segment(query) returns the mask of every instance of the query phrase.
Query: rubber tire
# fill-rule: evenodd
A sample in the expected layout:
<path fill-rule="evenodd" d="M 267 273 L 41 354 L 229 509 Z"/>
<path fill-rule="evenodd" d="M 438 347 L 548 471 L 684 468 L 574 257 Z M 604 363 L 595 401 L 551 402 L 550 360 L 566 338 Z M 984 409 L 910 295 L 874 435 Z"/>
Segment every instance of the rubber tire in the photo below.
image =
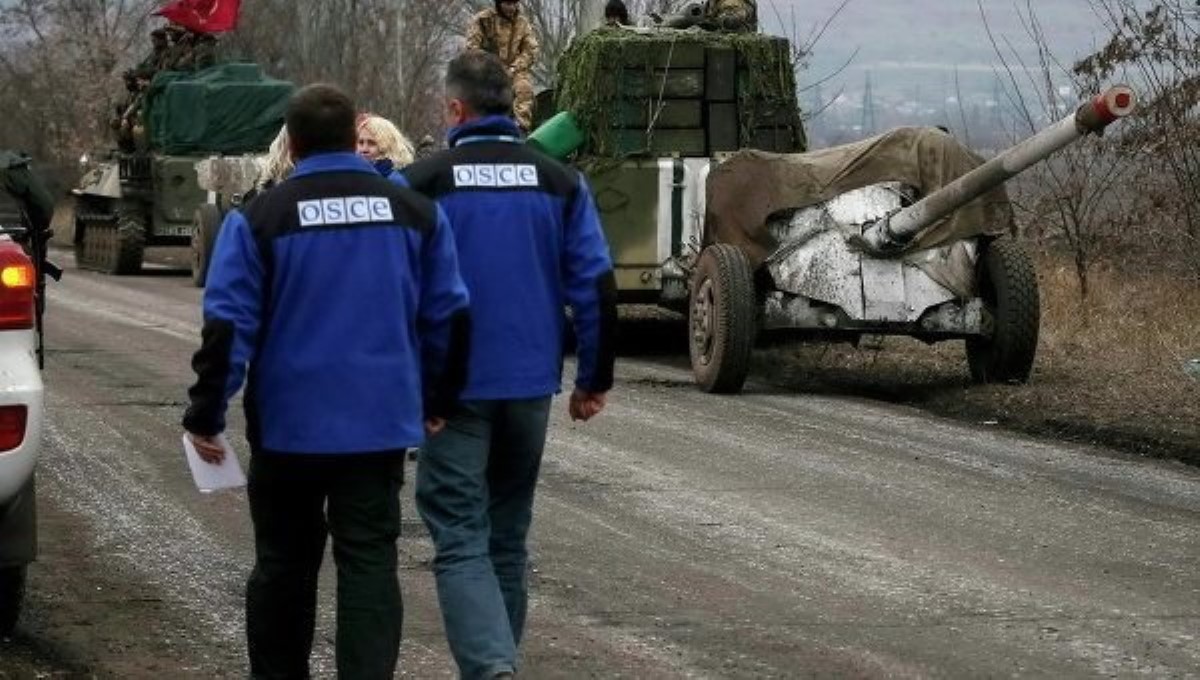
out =
<path fill-rule="evenodd" d="M 141 272 L 145 245 L 147 221 L 140 205 L 123 203 L 117 208 L 117 253 L 115 261 L 108 272 L 117 275 L 131 275 Z"/>
<path fill-rule="evenodd" d="M 222 217 L 220 208 L 213 204 L 206 203 L 201 205 L 195 210 L 193 221 L 193 231 L 191 239 L 191 273 L 193 284 L 200 289 L 205 286 L 209 266 L 217 235 L 221 227 Z"/>
<path fill-rule="evenodd" d="M 1037 349 L 1040 325 L 1040 294 L 1034 263 L 1025 248 L 1011 237 L 1002 236 L 985 244 L 977 267 L 979 292 L 993 317 L 994 332 L 991 338 L 968 338 L 966 345 L 968 361 L 973 381 L 979 384 L 1000 383 L 1025 383 L 1029 380 Z"/>
<path fill-rule="evenodd" d="M 14 631 L 21 612 L 25 591 L 27 571 L 25 565 L 0 567 L 0 638 L 10 637 Z"/>
<path fill-rule="evenodd" d="M 704 392 L 719 394 L 735 394 L 741 391 L 748 376 L 752 351 L 758 329 L 758 312 L 753 276 L 748 256 L 739 248 L 724 243 L 706 247 L 699 258 L 692 278 L 688 317 L 689 349 L 694 379 Z M 706 332 L 699 328 L 704 324 L 701 315 L 706 307 L 709 316 Z"/>

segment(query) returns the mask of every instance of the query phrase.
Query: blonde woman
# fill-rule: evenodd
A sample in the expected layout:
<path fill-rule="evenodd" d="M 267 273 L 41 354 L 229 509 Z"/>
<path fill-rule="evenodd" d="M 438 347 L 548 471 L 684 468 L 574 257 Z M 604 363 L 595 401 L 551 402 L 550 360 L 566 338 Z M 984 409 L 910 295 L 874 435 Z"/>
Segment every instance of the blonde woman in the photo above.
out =
<path fill-rule="evenodd" d="M 381 174 L 389 179 L 401 169 L 414 161 L 414 151 L 410 142 L 391 121 L 378 115 L 366 113 L 359 116 L 357 128 L 357 150 L 360 155 L 372 163 Z"/>
<path fill-rule="evenodd" d="M 285 124 L 281 129 L 269 147 L 267 154 L 260 159 L 261 170 L 257 185 L 260 190 L 268 188 L 285 180 L 291 173 L 294 168 L 287 132 Z"/>

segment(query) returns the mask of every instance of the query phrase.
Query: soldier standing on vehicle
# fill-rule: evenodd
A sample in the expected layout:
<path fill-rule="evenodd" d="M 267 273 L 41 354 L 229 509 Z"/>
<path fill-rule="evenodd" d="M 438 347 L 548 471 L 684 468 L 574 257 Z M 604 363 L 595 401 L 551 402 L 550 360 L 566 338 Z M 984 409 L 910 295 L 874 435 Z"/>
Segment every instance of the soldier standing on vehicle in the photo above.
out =
<path fill-rule="evenodd" d="M 191 66 L 193 70 L 202 70 L 214 66 L 217 61 L 216 49 L 217 39 L 214 35 L 207 33 L 194 33 Z"/>
<path fill-rule="evenodd" d="M 461 403 L 445 429 L 424 445 L 418 462 L 416 502 L 436 547 L 434 570 L 448 641 L 463 678 L 500 678 L 512 675 L 524 627 L 527 604 L 527 536 L 532 518 L 534 493 L 547 432 L 551 398 L 561 387 L 564 307 L 571 307 L 578 344 L 578 367 L 568 411 L 573 419 L 588 420 L 602 410 L 613 381 L 616 310 L 612 265 L 591 194 L 581 174 L 524 145 L 509 113 L 514 93 L 503 63 L 490 54 L 472 50 L 451 61 L 446 78 L 450 149 L 407 168 L 403 174 L 413 188 L 437 200 L 446 211 L 453 231 L 463 275 L 471 294 L 472 339 L 469 375 Z"/>
<path fill-rule="evenodd" d="M 187 38 L 189 30 L 180 25 L 172 23 L 166 26 L 165 30 L 170 44 L 166 51 L 162 54 L 162 58 L 158 65 L 158 70 L 176 70 L 174 65 L 185 60 L 185 53 L 189 50 Z"/>
<path fill-rule="evenodd" d="M 757 9 L 755 0 L 706 0 L 704 11 L 704 20 L 703 25 L 708 28 L 734 32 L 756 32 L 758 28 Z"/>
<path fill-rule="evenodd" d="M 519 0 L 495 0 L 495 7 L 481 11 L 471 19 L 467 30 L 466 49 L 471 50 L 481 50 L 496 55 L 505 66 L 512 83 L 514 94 L 513 113 L 523 132 L 529 132 L 532 119 L 534 96 L 531 71 L 538 57 L 539 45 L 529 20 L 521 14 Z"/>
<path fill-rule="evenodd" d="M 622 0 L 608 0 L 604 8 L 604 14 L 605 26 L 612 27 L 627 26 L 631 25 L 627 7 Z"/>
<path fill-rule="evenodd" d="M 337 573 L 336 669 L 342 678 L 392 678 L 401 636 L 402 603 L 397 578 L 397 545 L 405 452 L 441 428 L 453 409 L 463 381 L 469 329 L 467 293 L 458 271 L 452 235 L 444 213 L 433 202 L 385 178 L 355 152 L 355 106 L 337 87 L 317 84 L 299 90 L 290 101 L 285 119 L 295 167 L 289 178 L 225 218 L 215 246 L 203 302 L 202 345 L 192 361 L 198 376 L 183 423 L 202 458 L 216 464 L 226 455 L 216 436 L 223 432 L 228 403 L 248 375 L 245 403 L 249 449 L 248 495 L 257 557 L 247 588 L 247 633 L 251 677 L 306 678 L 315 625 L 318 575 L 328 535 L 332 537 Z"/>
<path fill-rule="evenodd" d="M 157 28 L 151 31 L 152 51 L 134 70 L 138 78 L 143 78 L 148 81 L 152 79 L 154 74 L 158 71 L 170 47 L 167 31 L 163 28 Z"/>

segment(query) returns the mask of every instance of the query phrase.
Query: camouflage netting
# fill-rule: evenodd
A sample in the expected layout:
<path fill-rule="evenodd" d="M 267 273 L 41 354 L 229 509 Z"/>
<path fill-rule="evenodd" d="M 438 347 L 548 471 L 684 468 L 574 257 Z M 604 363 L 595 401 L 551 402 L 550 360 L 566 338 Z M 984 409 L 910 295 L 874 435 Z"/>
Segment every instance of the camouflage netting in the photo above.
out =
<path fill-rule="evenodd" d="M 618 120 L 623 104 L 685 99 L 708 101 L 705 84 L 711 85 L 711 74 L 705 77 L 705 56 L 712 50 L 731 50 L 736 53 L 736 94 L 738 133 L 737 147 L 753 146 L 755 135 L 765 128 L 786 129 L 794 136 L 794 151 L 804 149 L 803 129 L 796 98 L 796 82 L 788 40 L 754 33 L 726 33 L 699 30 L 600 28 L 576 39 L 560 59 L 557 70 L 556 110 L 572 112 L 589 139 L 583 154 L 595 156 L 630 155 L 616 138 L 623 126 Z M 675 74 L 695 76 L 698 72 L 698 89 L 672 95 L 671 90 L 679 82 L 668 82 Z"/>

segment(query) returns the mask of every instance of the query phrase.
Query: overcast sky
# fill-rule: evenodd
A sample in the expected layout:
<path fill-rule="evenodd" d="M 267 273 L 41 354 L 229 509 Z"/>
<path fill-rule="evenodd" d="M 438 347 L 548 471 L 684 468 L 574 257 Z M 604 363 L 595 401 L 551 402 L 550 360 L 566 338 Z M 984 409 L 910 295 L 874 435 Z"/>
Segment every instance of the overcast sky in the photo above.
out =
<path fill-rule="evenodd" d="M 910 82 L 930 82 L 936 73 L 952 74 L 956 65 L 962 75 L 976 73 L 975 83 L 989 78 L 998 62 L 976 0 L 851 0 L 842 13 L 835 18 L 817 44 L 807 80 L 824 78 L 854 57 L 842 76 L 833 79 L 826 87 L 860 89 L 867 70 L 871 70 L 875 87 L 907 87 Z M 1033 0 L 1032 4 L 1053 51 L 1066 66 L 1104 42 L 1107 32 L 1101 19 L 1091 10 L 1089 0 Z M 805 39 L 813 34 L 836 10 L 843 0 L 759 0 L 759 15 L 765 32 Z M 1027 0 L 981 0 L 993 33 L 1032 63 L 1036 53 L 1021 16 L 1027 16 Z"/>

